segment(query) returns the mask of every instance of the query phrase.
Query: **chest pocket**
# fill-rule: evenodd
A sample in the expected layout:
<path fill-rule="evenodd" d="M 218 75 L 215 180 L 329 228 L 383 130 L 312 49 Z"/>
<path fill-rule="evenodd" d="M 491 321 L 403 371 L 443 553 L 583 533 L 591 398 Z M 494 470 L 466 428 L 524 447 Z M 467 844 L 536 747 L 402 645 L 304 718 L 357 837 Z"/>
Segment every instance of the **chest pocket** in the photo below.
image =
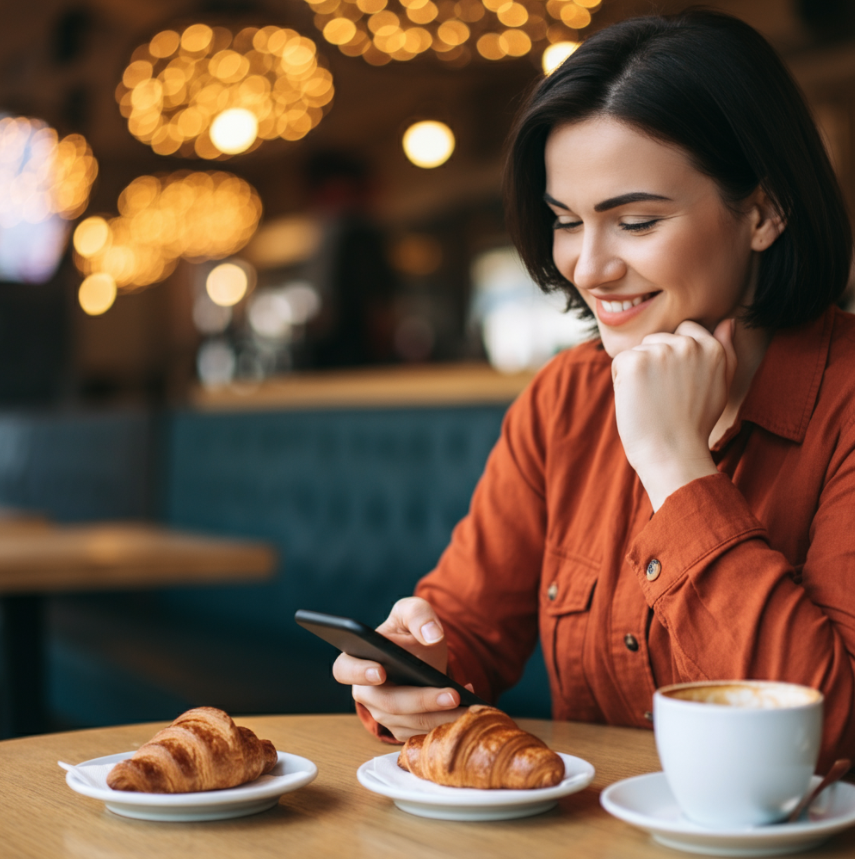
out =
<path fill-rule="evenodd" d="M 584 673 L 583 655 L 589 630 L 591 606 L 599 572 L 599 564 L 584 557 L 557 554 L 547 548 L 544 557 L 539 595 L 541 639 L 552 690 L 553 717 L 559 719 L 588 720 L 596 721 L 603 719 Z"/>

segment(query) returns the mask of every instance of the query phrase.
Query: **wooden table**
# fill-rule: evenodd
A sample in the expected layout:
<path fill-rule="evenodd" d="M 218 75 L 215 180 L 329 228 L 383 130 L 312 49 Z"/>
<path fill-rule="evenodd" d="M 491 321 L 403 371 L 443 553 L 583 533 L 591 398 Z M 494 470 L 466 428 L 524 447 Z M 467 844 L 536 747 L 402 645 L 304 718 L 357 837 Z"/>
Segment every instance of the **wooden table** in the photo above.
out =
<path fill-rule="evenodd" d="M 44 600 L 47 595 L 74 591 L 135 589 L 262 579 L 271 574 L 276 562 L 275 551 L 261 543 L 180 533 L 159 526 L 137 523 L 109 523 L 59 527 L 51 526 L 0 530 L 0 607 L 3 613 L 3 646 L 7 705 L 0 721 L 0 737 L 36 733 L 45 729 L 45 655 Z"/>
<path fill-rule="evenodd" d="M 354 715 L 317 716 L 277 716 L 236 719 L 284 750 L 310 758 L 320 767 L 317 779 L 306 787 L 283 796 L 277 807 L 252 817 L 209 823 L 152 823 L 121 818 L 106 811 L 102 803 L 71 792 L 56 761 L 78 763 L 94 757 L 132 749 L 149 739 L 161 725 L 137 725 L 34 737 L 0 743 L 0 853 L 6 859 L 150 859 L 185 859 L 194 855 L 210 859 L 263 859 L 269 857 L 388 859 L 502 859 L 569 859 L 673 859 L 681 854 L 656 844 L 644 833 L 608 815 L 599 805 L 599 791 L 619 779 L 660 769 L 651 731 L 520 719 L 520 725 L 545 739 L 554 749 L 589 759 L 598 772 L 591 787 L 561 800 L 557 809 L 536 817 L 513 821 L 482 823 L 447 822 L 416 817 L 397 809 L 390 800 L 367 791 L 356 781 L 357 766 L 391 748 L 368 736 Z M 827 859 L 855 855 L 855 830 L 848 830 L 806 856 L 820 855 Z"/>

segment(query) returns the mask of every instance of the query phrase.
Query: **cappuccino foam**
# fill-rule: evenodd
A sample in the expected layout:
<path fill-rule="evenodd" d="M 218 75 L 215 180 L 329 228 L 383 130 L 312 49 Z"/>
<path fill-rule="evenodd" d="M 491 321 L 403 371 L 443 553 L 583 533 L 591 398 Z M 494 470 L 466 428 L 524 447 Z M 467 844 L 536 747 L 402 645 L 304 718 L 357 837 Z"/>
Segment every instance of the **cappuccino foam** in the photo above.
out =
<path fill-rule="evenodd" d="M 743 683 L 700 684 L 692 686 L 687 686 L 662 693 L 667 697 L 694 702 L 753 709 L 768 709 L 800 707 L 817 701 L 822 697 L 818 691 L 806 687 L 784 683 L 754 683 L 747 681 Z"/>

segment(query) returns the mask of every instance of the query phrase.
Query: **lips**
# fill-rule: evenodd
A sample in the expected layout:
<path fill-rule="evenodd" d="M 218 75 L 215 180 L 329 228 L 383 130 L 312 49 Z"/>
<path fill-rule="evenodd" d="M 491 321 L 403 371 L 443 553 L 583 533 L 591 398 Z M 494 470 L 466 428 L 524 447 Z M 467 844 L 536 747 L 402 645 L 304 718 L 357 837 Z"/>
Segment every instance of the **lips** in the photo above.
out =
<path fill-rule="evenodd" d="M 624 324 L 645 310 L 650 303 L 660 292 L 652 292 L 647 294 L 624 298 L 618 297 L 607 300 L 597 297 L 596 301 L 597 307 L 597 317 L 602 323 L 612 326 Z"/>

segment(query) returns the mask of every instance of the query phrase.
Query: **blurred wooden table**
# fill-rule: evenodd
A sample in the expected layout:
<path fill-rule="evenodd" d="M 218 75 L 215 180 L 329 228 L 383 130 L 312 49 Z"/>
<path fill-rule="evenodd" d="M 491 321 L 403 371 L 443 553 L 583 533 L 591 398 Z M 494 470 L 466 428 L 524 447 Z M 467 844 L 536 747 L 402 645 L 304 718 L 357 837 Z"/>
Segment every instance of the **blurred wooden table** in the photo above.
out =
<path fill-rule="evenodd" d="M 475 857 L 558 859 L 667 859 L 681 854 L 654 843 L 646 834 L 608 815 L 599 805 L 599 791 L 619 779 L 660 769 L 651 730 L 520 719 L 520 725 L 542 737 L 554 749 L 588 759 L 598 771 L 591 787 L 560 800 L 558 808 L 536 817 L 510 821 L 474 823 L 451 822 L 414 817 L 396 808 L 390 800 L 370 792 L 357 783 L 356 770 L 363 762 L 393 749 L 368 736 L 354 715 L 318 716 L 277 716 L 236 719 L 283 750 L 310 758 L 319 766 L 319 776 L 309 786 L 283 796 L 274 808 L 251 817 L 204 823 L 156 823 L 121 818 L 105 810 L 103 803 L 75 794 L 65 783 L 65 774 L 57 765 L 58 760 L 75 763 L 111 753 L 132 750 L 151 737 L 161 725 L 137 725 L 19 739 L 0 743 L 0 792 L 4 801 L 0 822 L 0 853 L 10 859 L 150 859 L 185 859 L 190 856 L 220 859 L 271 857 L 389 859 L 471 859 Z M 805 856 L 850 857 L 855 853 L 855 830 L 848 830 Z"/>
<path fill-rule="evenodd" d="M 45 726 L 45 655 L 44 598 L 51 594 L 88 590 L 118 590 L 256 580 L 268 577 L 277 562 L 273 549 L 261 543 L 181 533 L 155 525 L 130 523 L 107 523 L 72 526 L 14 527 L 0 528 L 0 602 L 3 612 L 3 643 L 6 703 L 0 737 L 40 732 Z"/>

